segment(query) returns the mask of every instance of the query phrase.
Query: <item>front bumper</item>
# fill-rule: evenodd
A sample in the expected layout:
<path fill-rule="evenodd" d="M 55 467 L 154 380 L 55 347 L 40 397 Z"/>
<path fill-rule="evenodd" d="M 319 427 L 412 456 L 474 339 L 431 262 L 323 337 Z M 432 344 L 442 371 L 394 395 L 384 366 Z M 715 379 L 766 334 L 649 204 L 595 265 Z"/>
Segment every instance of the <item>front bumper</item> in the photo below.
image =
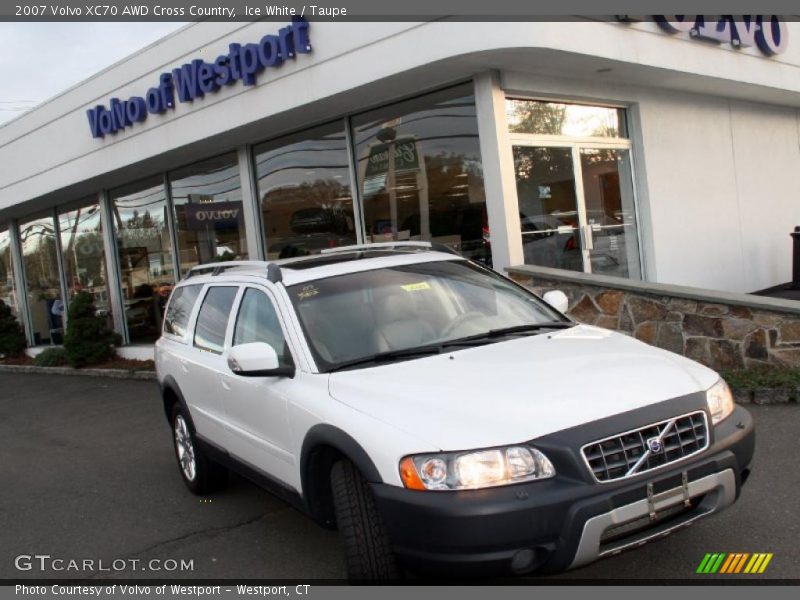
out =
<path fill-rule="evenodd" d="M 530 443 L 543 450 L 555 464 L 558 475 L 550 480 L 479 490 L 452 492 L 420 492 L 383 484 L 372 484 L 373 493 L 397 555 L 411 568 L 436 573 L 483 575 L 566 570 L 660 537 L 731 505 L 738 497 L 754 452 L 755 436 L 751 415 L 741 407 L 711 431 L 710 447 L 699 455 L 617 482 L 595 483 L 575 448 L 614 431 L 625 431 L 624 423 L 648 423 L 675 413 L 675 402 L 671 401 L 547 436 Z M 680 400 L 680 404 L 693 409 L 700 399 L 695 394 Z"/>

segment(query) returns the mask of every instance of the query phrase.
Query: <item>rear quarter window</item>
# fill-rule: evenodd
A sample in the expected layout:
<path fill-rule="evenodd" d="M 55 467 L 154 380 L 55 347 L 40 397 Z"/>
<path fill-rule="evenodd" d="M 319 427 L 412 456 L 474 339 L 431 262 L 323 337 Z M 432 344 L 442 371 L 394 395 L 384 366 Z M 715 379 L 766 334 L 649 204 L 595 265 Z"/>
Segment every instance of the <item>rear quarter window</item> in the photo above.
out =
<path fill-rule="evenodd" d="M 184 337 L 187 332 L 189 320 L 194 304 L 197 299 L 202 288 L 202 285 L 190 285 L 179 287 L 174 290 L 167 309 L 164 320 L 164 332 L 170 334 L 180 337 Z"/>

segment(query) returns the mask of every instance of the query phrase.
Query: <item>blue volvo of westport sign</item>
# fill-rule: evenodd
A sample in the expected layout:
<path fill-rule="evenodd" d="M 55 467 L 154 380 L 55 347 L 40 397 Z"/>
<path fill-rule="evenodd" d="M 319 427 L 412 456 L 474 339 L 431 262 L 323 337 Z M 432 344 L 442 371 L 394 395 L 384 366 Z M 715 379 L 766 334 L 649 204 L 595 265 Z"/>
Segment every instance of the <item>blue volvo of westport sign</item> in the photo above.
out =
<path fill-rule="evenodd" d="M 98 105 L 87 111 L 92 137 L 103 138 L 145 120 L 149 114 L 161 114 L 175 107 L 175 102 L 189 102 L 239 81 L 246 86 L 254 85 L 260 72 L 266 69 L 277 67 L 287 60 L 294 59 L 297 53 L 308 53 L 312 50 L 309 39 L 309 23 L 300 17 L 295 17 L 290 25 L 280 29 L 276 35 L 265 35 L 258 43 L 230 44 L 228 53 L 219 56 L 211 63 L 198 59 L 160 75 L 158 85 L 149 89 L 143 96 L 133 96 L 125 100 L 110 98 L 108 106 Z"/>

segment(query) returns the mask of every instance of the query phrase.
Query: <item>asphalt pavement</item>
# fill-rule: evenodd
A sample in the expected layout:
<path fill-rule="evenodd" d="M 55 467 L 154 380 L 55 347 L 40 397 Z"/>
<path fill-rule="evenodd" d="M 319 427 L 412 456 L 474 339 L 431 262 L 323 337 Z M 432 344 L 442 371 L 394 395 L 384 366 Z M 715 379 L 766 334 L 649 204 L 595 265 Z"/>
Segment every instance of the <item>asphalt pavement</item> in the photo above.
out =
<path fill-rule="evenodd" d="M 191 495 L 182 483 L 175 464 L 170 435 L 155 382 L 52 375 L 0 374 L 0 579 L 133 578 L 244 578 L 341 579 L 344 571 L 336 532 L 328 531 L 268 493 L 235 476 L 226 491 L 204 499 Z M 738 503 L 726 511 L 654 543 L 556 577 L 564 579 L 710 579 L 694 572 L 707 552 L 767 552 L 775 554 L 764 576 L 719 576 L 800 580 L 800 502 L 799 434 L 800 405 L 750 406 L 757 426 L 757 448 L 751 476 Z"/>

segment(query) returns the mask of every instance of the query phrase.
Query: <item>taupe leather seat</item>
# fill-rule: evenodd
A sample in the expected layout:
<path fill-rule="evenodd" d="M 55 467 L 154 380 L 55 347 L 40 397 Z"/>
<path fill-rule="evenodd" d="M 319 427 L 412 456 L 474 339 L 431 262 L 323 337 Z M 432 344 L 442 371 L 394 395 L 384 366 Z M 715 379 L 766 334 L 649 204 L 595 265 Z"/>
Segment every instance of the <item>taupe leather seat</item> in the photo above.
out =
<path fill-rule="evenodd" d="M 381 351 L 404 349 L 431 343 L 436 339 L 435 331 L 428 323 L 421 319 L 415 305 L 412 292 L 401 291 L 376 299 L 374 309 L 378 325 L 374 333 L 377 347 Z"/>

